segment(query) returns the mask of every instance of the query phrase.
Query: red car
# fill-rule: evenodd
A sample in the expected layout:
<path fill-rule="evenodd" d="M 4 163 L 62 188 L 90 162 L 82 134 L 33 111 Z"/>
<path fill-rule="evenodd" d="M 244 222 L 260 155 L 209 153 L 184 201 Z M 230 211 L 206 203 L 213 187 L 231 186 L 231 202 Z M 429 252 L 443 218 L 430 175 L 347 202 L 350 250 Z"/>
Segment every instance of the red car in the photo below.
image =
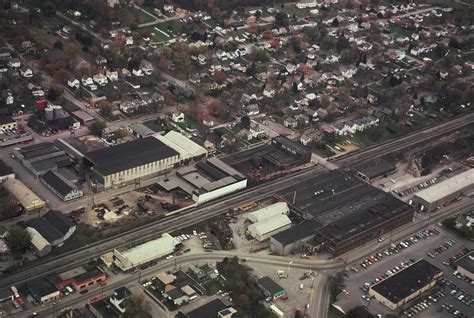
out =
<path fill-rule="evenodd" d="M 97 295 L 95 295 L 91 297 L 90 300 L 92 302 L 99 300 L 101 298 Z"/>
<path fill-rule="evenodd" d="M 97 284 L 100 286 L 106 286 L 107 285 L 107 281 L 102 281 Z"/>

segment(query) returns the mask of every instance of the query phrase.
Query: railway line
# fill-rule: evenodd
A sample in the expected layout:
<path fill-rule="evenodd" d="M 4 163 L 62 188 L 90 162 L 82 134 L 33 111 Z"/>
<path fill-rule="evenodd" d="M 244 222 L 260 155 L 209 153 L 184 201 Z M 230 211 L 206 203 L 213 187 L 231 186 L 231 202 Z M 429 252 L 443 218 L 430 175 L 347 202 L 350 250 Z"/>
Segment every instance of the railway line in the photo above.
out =
<path fill-rule="evenodd" d="M 267 197 L 276 191 L 296 182 L 300 182 L 328 171 L 320 166 L 315 166 L 283 178 L 270 181 L 257 187 L 250 188 L 200 206 L 192 207 L 170 218 L 161 219 L 91 244 L 67 253 L 62 254 L 55 258 L 48 258 L 2 278 L 0 288 L 4 288 L 14 284 L 19 284 L 32 277 L 45 276 L 75 267 L 116 248 L 121 248 L 142 243 L 159 236 L 164 232 L 170 232 L 189 227 L 195 224 L 211 219 L 228 211 L 229 207 L 237 206 L 251 200 L 258 200 Z M 426 128 L 409 134 L 397 139 L 391 140 L 332 159 L 331 162 L 342 168 L 347 168 L 354 164 L 358 164 L 379 158 L 439 137 L 474 123 L 474 112 L 466 115 L 460 116 L 436 126 Z"/>

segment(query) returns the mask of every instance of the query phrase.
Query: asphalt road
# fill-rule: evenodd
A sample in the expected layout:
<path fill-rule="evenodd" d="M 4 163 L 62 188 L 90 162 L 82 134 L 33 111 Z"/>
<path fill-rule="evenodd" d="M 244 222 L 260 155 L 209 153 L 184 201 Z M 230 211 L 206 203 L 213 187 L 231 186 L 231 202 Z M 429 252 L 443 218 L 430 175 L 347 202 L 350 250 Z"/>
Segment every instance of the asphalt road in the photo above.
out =
<path fill-rule="evenodd" d="M 156 221 L 133 230 L 125 232 L 120 235 L 62 255 L 58 258 L 47 258 L 37 263 L 32 267 L 28 267 L 3 278 L 0 283 L 0 287 L 7 287 L 15 283 L 23 281 L 25 277 L 35 277 L 39 275 L 46 275 L 57 271 L 64 270 L 83 264 L 86 260 L 100 255 L 115 248 L 137 244 L 154 238 L 165 232 L 171 232 L 206 220 L 224 213 L 231 207 L 251 201 L 267 197 L 276 191 L 283 189 L 288 185 L 310 178 L 328 171 L 320 166 L 315 166 L 304 171 L 287 177 L 269 182 L 260 186 L 245 190 L 188 210 L 172 218 Z M 472 113 L 435 126 L 410 134 L 406 136 L 336 158 L 332 162 L 340 167 L 345 168 L 353 164 L 364 162 L 414 146 L 436 137 L 456 130 L 473 122 L 474 114 Z"/>

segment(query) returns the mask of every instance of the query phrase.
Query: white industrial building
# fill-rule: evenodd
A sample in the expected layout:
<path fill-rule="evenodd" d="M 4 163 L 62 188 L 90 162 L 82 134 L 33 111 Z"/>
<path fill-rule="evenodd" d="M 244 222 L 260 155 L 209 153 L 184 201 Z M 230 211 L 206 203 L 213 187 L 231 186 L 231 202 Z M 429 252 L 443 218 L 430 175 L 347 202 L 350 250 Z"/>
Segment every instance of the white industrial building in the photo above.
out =
<path fill-rule="evenodd" d="M 412 205 L 420 210 L 430 212 L 441 206 L 454 200 L 463 195 L 467 194 L 471 191 L 474 191 L 474 169 L 470 169 L 421 191 L 415 194 Z"/>
<path fill-rule="evenodd" d="M 175 131 L 170 131 L 164 135 L 156 134 L 155 137 L 163 143 L 177 151 L 180 155 L 181 162 L 192 159 L 197 160 L 207 156 L 208 152 L 206 149 L 180 133 Z"/>
<path fill-rule="evenodd" d="M 291 221 L 288 216 L 283 214 L 278 215 L 274 216 L 259 222 L 252 224 L 248 227 L 248 231 L 250 235 L 259 241 L 263 241 L 278 233 L 287 229 L 291 227 Z"/>
<path fill-rule="evenodd" d="M 114 249 L 114 264 L 123 271 L 127 271 L 136 267 L 142 265 L 169 254 L 173 252 L 177 242 L 171 235 L 164 233 L 160 238 L 150 241 L 127 250 L 121 251 L 117 249 Z"/>
<path fill-rule="evenodd" d="M 270 205 L 256 211 L 248 213 L 247 218 L 247 219 L 253 223 L 259 222 L 277 215 L 288 215 L 289 213 L 289 208 L 287 203 L 285 202 L 277 202 L 277 203 Z"/>

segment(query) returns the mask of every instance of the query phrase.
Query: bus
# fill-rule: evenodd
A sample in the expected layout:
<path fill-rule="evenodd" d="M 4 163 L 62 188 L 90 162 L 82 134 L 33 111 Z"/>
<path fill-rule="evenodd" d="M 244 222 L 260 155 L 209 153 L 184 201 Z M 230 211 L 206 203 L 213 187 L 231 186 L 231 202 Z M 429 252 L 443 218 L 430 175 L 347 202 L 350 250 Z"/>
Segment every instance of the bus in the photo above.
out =
<path fill-rule="evenodd" d="M 15 298 L 16 299 L 20 297 L 20 296 L 16 287 L 15 286 L 11 286 L 10 289 Z"/>
<path fill-rule="evenodd" d="M 258 204 L 254 201 L 252 201 L 252 202 L 244 204 L 240 206 L 239 205 L 239 210 L 242 211 L 246 211 L 258 206 Z"/>
<path fill-rule="evenodd" d="M 276 306 L 274 305 L 272 305 L 269 307 L 272 312 L 278 317 L 280 318 L 284 317 L 284 313 Z"/>

